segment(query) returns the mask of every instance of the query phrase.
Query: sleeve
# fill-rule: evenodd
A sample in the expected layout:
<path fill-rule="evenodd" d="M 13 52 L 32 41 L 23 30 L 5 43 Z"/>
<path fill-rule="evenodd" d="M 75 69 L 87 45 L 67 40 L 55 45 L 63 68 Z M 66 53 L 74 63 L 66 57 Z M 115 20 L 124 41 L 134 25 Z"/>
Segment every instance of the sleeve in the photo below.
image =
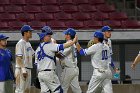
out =
<path fill-rule="evenodd" d="M 22 43 L 18 43 L 16 46 L 16 56 L 23 56 L 24 52 L 23 54 L 24 51 L 24 47 Z"/>
<path fill-rule="evenodd" d="M 14 61 L 13 60 L 12 52 L 8 49 L 6 49 L 10 58 L 10 61 Z"/>
<path fill-rule="evenodd" d="M 86 55 L 84 56 L 94 54 L 97 50 L 97 49 L 96 45 L 92 45 L 91 47 L 85 49 L 81 49 L 79 53 L 81 54 L 79 55 Z"/>
<path fill-rule="evenodd" d="M 66 48 L 65 47 L 64 51 L 60 52 L 66 56 L 69 55 L 72 50 L 72 48 L 70 47 Z"/>
<path fill-rule="evenodd" d="M 62 44 L 52 44 L 51 47 L 50 47 L 52 51 L 57 52 L 61 50 L 64 50 L 64 45 Z"/>

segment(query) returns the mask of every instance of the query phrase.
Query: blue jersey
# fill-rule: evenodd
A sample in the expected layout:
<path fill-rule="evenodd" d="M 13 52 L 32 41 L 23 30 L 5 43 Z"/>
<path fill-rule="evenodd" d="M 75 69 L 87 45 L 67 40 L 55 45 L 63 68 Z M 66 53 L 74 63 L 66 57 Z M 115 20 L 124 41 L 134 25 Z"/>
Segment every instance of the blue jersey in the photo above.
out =
<path fill-rule="evenodd" d="M 11 67 L 12 55 L 10 51 L 11 50 L 5 49 L 0 49 L 0 81 L 11 80 L 15 79 L 14 78 L 14 77 Z"/>

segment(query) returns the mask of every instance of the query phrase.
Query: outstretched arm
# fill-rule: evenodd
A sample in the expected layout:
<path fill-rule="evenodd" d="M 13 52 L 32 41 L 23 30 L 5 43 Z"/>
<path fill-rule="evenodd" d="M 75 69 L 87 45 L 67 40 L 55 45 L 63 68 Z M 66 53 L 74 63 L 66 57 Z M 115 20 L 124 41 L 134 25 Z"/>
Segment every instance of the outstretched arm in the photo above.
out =
<path fill-rule="evenodd" d="M 140 53 L 135 59 L 131 66 L 132 69 L 135 69 L 135 67 L 140 61 Z"/>

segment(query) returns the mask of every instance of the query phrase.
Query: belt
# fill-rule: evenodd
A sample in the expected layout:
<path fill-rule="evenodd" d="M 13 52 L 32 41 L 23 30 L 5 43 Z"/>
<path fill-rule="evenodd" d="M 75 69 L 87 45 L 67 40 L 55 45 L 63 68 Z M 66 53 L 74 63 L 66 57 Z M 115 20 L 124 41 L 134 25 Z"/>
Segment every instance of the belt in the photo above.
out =
<path fill-rule="evenodd" d="M 27 69 L 31 69 L 33 68 L 24 67 Z M 20 67 L 15 67 L 20 69 L 22 68 Z"/>
<path fill-rule="evenodd" d="M 31 69 L 33 68 L 24 67 L 27 69 Z"/>
<path fill-rule="evenodd" d="M 41 70 L 44 71 L 56 71 L 53 69 L 44 69 L 46 70 Z"/>

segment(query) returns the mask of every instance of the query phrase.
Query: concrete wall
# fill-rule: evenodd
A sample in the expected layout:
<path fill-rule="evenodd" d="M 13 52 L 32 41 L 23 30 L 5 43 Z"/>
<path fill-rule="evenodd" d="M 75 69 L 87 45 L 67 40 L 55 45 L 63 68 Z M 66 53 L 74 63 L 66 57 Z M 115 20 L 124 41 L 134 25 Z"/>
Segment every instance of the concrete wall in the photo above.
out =
<path fill-rule="evenodd" d="M 112 35 L 111 39 L 113 40 L 120 39 L 118 40 L 127 39 L 133 39 L 131 40 L 136 39 L 140 39 L 140 29 L 116 29 L 115 31 L 115 28 L 113 32 L 112 30 Z M 78 39 L 81 40 L 90 40 L 92 37 L 92 35 L 95 30 L 95 29 L 91 30 L 79 30 L 77 31 Z M 9 41 L 15 41 L 19 40 L 22 36 L 21 37 L 20 31 L 1 31 L 1 33 L 8 35 L 10 37 Z M 53 38 L 55 38 L 57 40 L 64 40 L 64 37 L 63 30 L 56 30 L 53 32 L 55 32 L 53 36 Z M 32 37 L 31 41 L 32 40 L 39 40 L 37 33 L 41 32 L 39 31 L 34 31 Z"/>

